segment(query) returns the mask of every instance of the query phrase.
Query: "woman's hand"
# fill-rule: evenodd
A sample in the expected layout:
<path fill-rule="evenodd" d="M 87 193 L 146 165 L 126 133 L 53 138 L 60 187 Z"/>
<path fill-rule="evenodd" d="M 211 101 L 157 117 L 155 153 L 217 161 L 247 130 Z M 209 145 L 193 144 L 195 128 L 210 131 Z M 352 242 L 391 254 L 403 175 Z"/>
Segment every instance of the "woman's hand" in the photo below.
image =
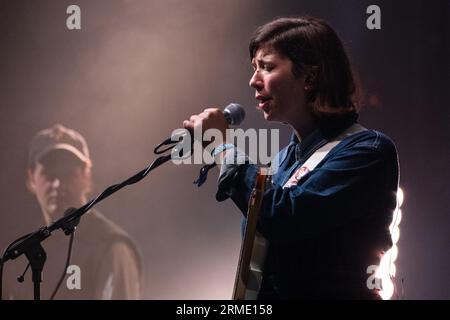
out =
<path fill-rule="evenodd" d="M 224 116 L 222 111 L 218 108 L 207 108 L 201 113 L 197 115 L 192 115 L 189 120 L 183 121 L 183 127 L 193 132 L 201 126 L 202 134 L 207 130 L 212 128 L 217 129 L 222 133 L 222 141 L 225 141 L 226 134 L 226 130 L 229 126 Z"/>

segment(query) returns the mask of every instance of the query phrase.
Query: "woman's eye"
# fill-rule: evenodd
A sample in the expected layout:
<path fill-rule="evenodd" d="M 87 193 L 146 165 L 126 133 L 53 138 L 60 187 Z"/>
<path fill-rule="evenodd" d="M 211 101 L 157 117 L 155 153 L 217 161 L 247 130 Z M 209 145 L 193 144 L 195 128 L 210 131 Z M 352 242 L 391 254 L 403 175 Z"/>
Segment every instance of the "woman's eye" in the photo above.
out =
<path fill-rule="evenodd" d="M 255 65 L 252 66 L 253 72 L 256 72 L 257 70 L 270 71 L 274 69 L 274 66 L 272 64 L 268 64 L 264 63 L 265 64 L 261 64 L 257 66 Z"/>

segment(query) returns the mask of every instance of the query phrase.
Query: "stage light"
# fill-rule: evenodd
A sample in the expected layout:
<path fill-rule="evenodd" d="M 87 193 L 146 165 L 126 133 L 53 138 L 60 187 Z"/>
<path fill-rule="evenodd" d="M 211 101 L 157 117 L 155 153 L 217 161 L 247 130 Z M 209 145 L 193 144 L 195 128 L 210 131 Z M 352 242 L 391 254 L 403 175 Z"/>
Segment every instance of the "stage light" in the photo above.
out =
<path fill-rule="evenodd" d="M 402 212 L 400 208 L 402 206 L 404 199 L 404 192 L 400 187 L 397 192 L 397 206 L 393 214 L 393 219 L 391 223 L 389 228 L 391 235 L 393 245 L 391 249 L 386 252 L 381 259 L 380 264 L 375 275 L 379 278 L 381 282 L 381 286 L 380 295 L 383 300 L 387 300 L 391 299 L 395 292 L 395 286 L 394 284 L 396 272 L 396 266 L 394 262 L 397 258 L 398 254 L 398 248 L 396 244 L 399 240 L 400 236 L 400 230 L 399 225 L 402 218 Z"/>

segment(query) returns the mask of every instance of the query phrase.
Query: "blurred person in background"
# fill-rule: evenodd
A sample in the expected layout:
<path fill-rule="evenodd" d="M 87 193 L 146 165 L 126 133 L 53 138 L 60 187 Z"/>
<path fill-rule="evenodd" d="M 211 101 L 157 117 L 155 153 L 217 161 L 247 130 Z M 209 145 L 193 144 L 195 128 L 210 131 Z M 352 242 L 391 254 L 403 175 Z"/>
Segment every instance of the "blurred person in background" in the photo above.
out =
<path fill-rule="evenodd" d="M 140 299 L 142 275 L 141 255 L 134 242 L 126 232 L 95 209 L 92 209 L 83 215 L 75 231 L 72 255 L 70 266 L 76 266 L 67 274 L 54 299 Z M 38 132 L 31 142 L 29 153 L 27 176 L 27 188 L 35 197 L 41 209 L 41 216 L 47 226 L 61 217 L 67 209 L 80 207 L 87 202 L 92 183 L 91 173 L 92 163 L 86 142 L 82 135 L 76 131 L 57 124 L 52 127 Z M 41 285 L 41 299 L 48 299 L 52 294 L 63 271 L 68 251 L 69 237 L 59 230 L 42 244 L 47 254 L 47 260 L 43 270 L 43 281 Z M 31 274 L 25 283 L 11 283 L 9 279 L 4 279 L 10 291 L 4 292 L 4 297 L 8 299 L 33 299 Z"/>

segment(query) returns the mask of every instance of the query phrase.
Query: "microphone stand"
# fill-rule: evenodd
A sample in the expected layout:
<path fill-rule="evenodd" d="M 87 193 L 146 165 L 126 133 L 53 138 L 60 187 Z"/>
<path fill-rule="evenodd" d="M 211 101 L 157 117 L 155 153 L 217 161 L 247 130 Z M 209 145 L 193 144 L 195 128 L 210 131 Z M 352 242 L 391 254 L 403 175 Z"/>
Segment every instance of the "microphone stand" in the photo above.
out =
<path fill-rule="evenodd" d="M 58 229 L 62 229 L 67 236 L 74 231 L 74 226 L 81 217 L 96 204 L 124 187 L 138 182 L 148 175 L 149 172 L 170 160 L 171 154 L 161 156 L 156 159 L 145 169 L 139 172 L 122 182 L 109 187 L 96 197 L 78 209 L 73 209 L 70 214 L 66 215 L 54 222 L 49 226 L 43 227 L 36 231 L 21 237 L 11 243 L 5 250 L 0 260 L 0 301 L 2 298 L 2 276 L 3 266 L 6 261 L 15 259 L 23 254 L 27 257 L 32 270 L 32 279 L 34 286 L 34 300 L 40 300 L 40 284 L 42 280 L 42 272 L 46 259 L 46 253 L 40 243 L 50 237 L 52 232 Z M 160 149 L 162 145 L 167 145 L 177 143 L 175 142 L 166 140 L 157 146 L 154 150 L 155 154 L 160 154 L 172 149 L 174 145 L 161 151 Z"/>

